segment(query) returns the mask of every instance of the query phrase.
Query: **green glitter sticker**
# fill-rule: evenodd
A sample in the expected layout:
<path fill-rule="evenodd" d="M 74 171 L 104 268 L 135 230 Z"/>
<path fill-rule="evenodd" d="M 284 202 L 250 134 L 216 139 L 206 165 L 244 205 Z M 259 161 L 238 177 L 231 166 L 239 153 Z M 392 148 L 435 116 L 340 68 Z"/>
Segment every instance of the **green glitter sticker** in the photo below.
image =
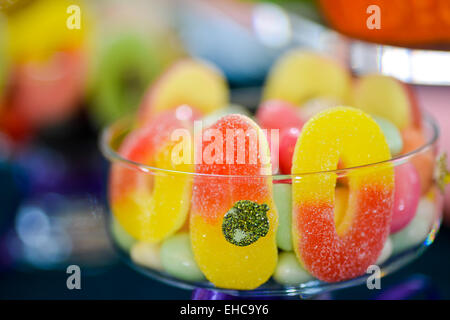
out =
<path fill-rule="evenodd" d="M 228 211 L 224 217 L 222 227 L 222 231 L 227 241 L 238 246 L 247 246 L 257 241 L 261 237 L 265 237 L 269 230 L 269 221 L 267 215 L 270 207 L 266 204 L 259 205 L 258 203 L 247 200 L 240 200 Z"/>

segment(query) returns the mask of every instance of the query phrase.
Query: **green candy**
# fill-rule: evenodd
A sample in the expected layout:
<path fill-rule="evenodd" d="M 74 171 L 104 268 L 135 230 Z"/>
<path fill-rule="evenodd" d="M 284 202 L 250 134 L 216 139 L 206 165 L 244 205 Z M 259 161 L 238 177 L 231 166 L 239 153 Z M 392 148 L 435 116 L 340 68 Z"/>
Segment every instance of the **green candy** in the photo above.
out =
<path fill-rule="evenodd" d="M 180 233 L 166 239 L 161 245 L 160 254 L 162 267 L 167 273 L 177 278 L 188 281 L 201 281 L 205 279 L 194 258 L 188 233 Z"/>
<path fill-rule="evenodd" d="M 93 118 L 97 124 L 101 126 L 111 122 L 119 118 L 133 113 L 138 107 L 146 90 L 159 71 L 159 59 L 154 49 L 146 38 L 139 34 L 132 31 L 125 31 L 118 34 L 104 35 L 103 45 L 99 50 L 97 61 L 92 69 L 94 70 L 91 76 L 91 91 L 92 103 L 90 111 Z"/>
<path fill-rule="evenodd" d="M 377 122 L 385 136 L 387 142 L 392 156 L 399 155 L 403 148 L 403 141 L 399 129 L 391 122 L 385 119 L 378 116 L 373 116 L 374 120 Z"/>
<path fill-rule="evenodd" d="M 237 246 L 247 246 L 257 241 L 261 237 L 266 237 L 270 227 L 267 215 L 270 207 L 266 204 L 259 205 L 258 203 L 247 200 L 240 200 L 228 211 L 224 217 L 222 227 L 222 231 L 227 241 Z"/>
<path fill-rule="evenodd" d="M 136 241 L 134 238 L 125 231 L 116 219 L 112 218 L 111 221 L 111 233 L 115 241 L 120 248 L 128 252 Z"/>
<path fill-rule="evenodd" d="M 391 236 L 393 247 L 393 253 L 396 254 L 407 249 L 418 245 L 426 239 L 431 229 L 435 215 L 435 211 L 436 209 L 434 203 L 428 199 L 422 198 L 419 203 L 416 214 L 414 217 L 406 227 L 400 231 L 392 235 Z"/>
<path fill-rule="evenodd" d="M 273 276 L 274 280 L 281 284 L 286 285 L 298 285 L 304 283 L 313 279 L 313 278 L 301 265 L 298 260 L 296 256 L 293 252 L 280 252 L 278 262 L 275 272 Z"/>
<path fill-rule="evenodd" d="M 290 184 L 285 184 L 277 183 L 273 185 L 273 189 L 274 201 L 278 212 L 279 220 L 279 225 L 276 237 L 278 247 L 283 250 L 288 251 L 293 251 L 292 229 L 292 189 Z"/>

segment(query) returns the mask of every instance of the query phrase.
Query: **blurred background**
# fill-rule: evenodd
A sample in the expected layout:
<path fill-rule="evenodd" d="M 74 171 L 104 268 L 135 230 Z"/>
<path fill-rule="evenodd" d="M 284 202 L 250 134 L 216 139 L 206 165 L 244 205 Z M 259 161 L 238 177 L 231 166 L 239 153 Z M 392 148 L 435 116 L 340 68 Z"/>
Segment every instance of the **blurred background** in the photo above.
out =
<path fill-rule="evenodd" d="M 387 31 L 375 33 L 359 28 L 358 19 L 367 19 L 364 9 L 371 3 L 388 6 L 389 1 L 354 1 L 354 5 L 340 1 L 290 0 L 254 1 L 222 0 L 0 0 L 0 299 L 189 299 L 191 292 L 173 288 L 145 277 L 125 265 L 117 256 L 108 238 L 106 192 L 108 165 L 98 150 L 98 135 L 105 125 L 136 110 L 143 95 L 159 74 L 174 61 L 186 56 L 200 57 L 215 64 L 224 72 L 230 85 L 232 102 L 253 109 L 258 105 L 262 84 L 274 60 L 291 47 L 303 47 L 332 55 L 350 68 L 355 75 L 378 71 L 398 78 L 413 86 L 422 108 L 437 119 L 441 129 L 441 149 L 450 153 L 450 9 L 448 0 L 409 1 L 398 0 L 386 16 Z M 450 298 L 450 189 L 446 188 L 446 221 L 435 243 L 416 262 L 383 280 L 387 289 L 409 284 L 405 298 Z M 376 298 L 379 294 L 357 287 L 333 293 L 333 299 Z M 68 290 L 66 268 L 72 264 L 80 265 L 82 272 L 82 290 Z"/>

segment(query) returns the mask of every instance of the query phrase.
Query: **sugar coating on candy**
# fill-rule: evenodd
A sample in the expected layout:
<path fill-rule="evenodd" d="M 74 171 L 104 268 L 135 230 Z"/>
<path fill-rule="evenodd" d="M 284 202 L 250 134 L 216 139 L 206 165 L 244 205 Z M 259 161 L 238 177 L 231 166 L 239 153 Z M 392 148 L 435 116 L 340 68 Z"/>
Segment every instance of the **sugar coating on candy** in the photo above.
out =
<path fill-rule="evenodd" d="M 260 205 L 254 202 L 246 200 L 240 200 L 225 214 L 222 225 L 222 231 L 227 241 L 238 246 L 247 246 L 258 240 L 261 237 L 265 237 L 269 230 L 269 222 L 267 216 L 267 212 L 269 208 L 267 204 Z"/>
<path fill-rule="evenodd" d="M 268 149 L 263 156 L 258 149 L 265 150 L 264 146 L 259 149 L 259 143 L 266 143 L 265 137 L 256 124 L 247 117 L 241 115 L 233 114 L 223 117 L 213 125 L 204 130 L 212 129 L 222 133 L 222 140 L 223 144 L 221 146 L 222 158 L 213 163 L 206 163 L 208 154 L 204 151 L 210 149 L 209 146 L 214 143 L 214 138 L 210 141 L 203 141 L 203 163 L 197 164 L 195 169 L 197 173 L 207 174 L 226 175 L 231 177 L 196 176 L 194 179 L 194 191 L 200 201 L 193 200 L 195 208 L 207 219 L 214 220 L 228 211 L 234 204 L 237 200 L 248 200 L 259 203 L 258 199 L 269 197 L 272 191 L 268 186 L 266 177 L 254 177 L 257 176 L 271 174 L 270 155 Z M 234 153 L 230 164 L 226 162 L 226 156 L 228 148 L 225 147 L 227 130 L 241 130 L 246 134 L 245 145 L 237 143 L 236 138 L 233 144 Z M 252 140 L 248 137 L 254 132 L 258 137 L 258 148 L 255 150 L 254 146 L 251 146 Z M 236 200 L 223 201 L 224 195 L 235 195 Z M 238 159 L 242 160 L 243 155 L 246 163 L 239 163 Z M 255 151 L 250 159 L 250 154 L 252 150 Z M 254 163 L 249 163 L 252 158 Z"/>
<path fill-rule="evenodd" d="M 369 265 L 375 263 L 382 249 L 389 232 L 393 201 L 394 175 L 392 166 L 388 163 L 350 170 L 347 175 L 349 188 L 348 204 L 344 216 L 340 218 L 337 226 L 334 218 L 335 212 L 335 198 L 336 174 L 331 172 L 304 175 L 299 179 L 294 179 L 292 184 L 293 196 L 293 223 L 294 249 L 299 260 L 308 271 L 319 279 L 330 282 L 343 281 L 363 274 Z M 361 111 L 346 107 L 338 107 L 318 114 L 305 125 L 297 143 L 293 159 L 292 173 L 318 172 L 335 170 L 340 160 L 345 167 L 361 166 L 390 159 L 389 147 L 381 130 L 374 120 Z"/>
<path fill-rule="evenodd" d="M 218 287 L 245 290 L 253 289 L 267 281 L 274 272 L 277 262 L 276 231 L 278 224 L 278 219 L 272 197 L 272 182 L 270 176 L 260 176 L 271 174 L 271 168 L 270 161 L 263 161 L 271 158 L 265 135 L 252 120 L 245 116 L 235 114 L 224 116 L 209 128 L 217 129 L 225 136 L 227 129 L 255 130 L 261 148 L 257 148 L 252 155 L 256 160 L 252 163 L 247 163 L 251 152 L 249 146 L 250 140 L 246 139 L 245 145 L 240 147 L 236 140 L 234 146 L 233 163 L 226 163 L 225 158 L 222 163 L 206 163 L 204 156 L 202 164 L 196 164 L 196 173 L 222 175 L 217 177 L 196 175 L 194 179 L 190 224 L 191 242 L 195 258 L 200 268 L 208 280 Z M 264 231 L 265 227 L 256 228 L 262 235 L 257 240 L 245 246 L 241 246 L 231 243 L 243 241 L 248 235 L 240 231 L 233 230 L 226 231 L 231 242 L 227 240 L 223 232 L 224 218 L 236 204 L 243 205 L 256 204 L 260 207 L 265 204 L 269 208 L 266 212 L 268 224 L 268 232 Z M 211 141 L 203 141 L 202 152 L 209 150 L 215 139 Z M 237 163 L 237 159 L 241 155 L 237 152 L 243 152 L 247 161 L 243 163 Z M 226 154 L 224 137 L 220 149 Z M 233 215 L 227 218 L 233 220 Z M 224 226 L 229 226 L 227 221 Z M 245 137 L 250 137 L 251 133 Z"/>
<path fill-rule="evenodd" d="M 338 235 L 334 221 L 334 206 L 329 203 L 307 203 L 303 206 L 295 208 L 297 217 L 296 227 L 301 237 L 297 247 L 301 253 L 302 261 L 309 271 L 321 280 L 332 282 L 354 278 L 366 272 L 368 266 L 375 263 L 384 245 L 384 240 L 389 235 L 390 215 L 392 204 L 388 201 L 382 201 L 381 198 L 390 197 L 390 191 L 382 187 L 368 188 L 359 193 L 355 206 L 352 210 L 356 211 L 355 219 L 346 232 L 342 237 Z"/>
<path fill-rule="evenodd" d="M 181 227 L 186 219 L 190 204 L 192 178 L 187 175 L 161 174 L 147 173 L 120 163 L 114 163 L 111 172 L 110 195 L 112 211 L 118 221 L 125 230 L 136 239 L 154 243 L 160 241 L 173 233 Z M 177 119 L 173 110 L 156 116 L 152 122 L 131 132 L 124 140 L 119 150 L 121 156 L 132 161 L 156 167 L 184 171 L 193 171 L 192 164 L 176 164 L 172 161 L 171 152 L 174 143 L 170 141 L 170 135 L 173 130 L 181 128 L 185 129 L 189 128 L 187 124 Z"/>

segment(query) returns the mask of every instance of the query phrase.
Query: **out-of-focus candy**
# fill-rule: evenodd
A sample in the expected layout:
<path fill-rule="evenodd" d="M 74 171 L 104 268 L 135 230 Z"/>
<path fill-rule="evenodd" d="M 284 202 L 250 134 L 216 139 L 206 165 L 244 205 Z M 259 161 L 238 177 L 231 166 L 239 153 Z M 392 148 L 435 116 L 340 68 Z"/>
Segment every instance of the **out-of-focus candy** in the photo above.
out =
<path fill-rule="evenodd" d="M 383 132 L 385 136 L 390 149 L 391 155 L 394 156 L 400 154 L 403 148 L 403 142 L 401 134 L 397 127 L 389 121 L 383 118 L 377 116 L 373 116 L 373 117 L 380 127 Z"/>
<path fill-rule="evenodd" d="M 364 274 L 368 266 L 376 262 L 388 235 L 392 211 L 394 187 L 394 172 L 391 164 L 385 164 L 354 169 L 348 173 L 349 197 L 347 212 L 337 227 L 334 221 L 336 173 L 307 174 L 298 179 L 293 179 L 293 221 L 294 249 L 302 265 L 314 276 L 322 280 L 332 282 L 345 280 Z M 353 167 L 390 160 L 390 152 L 382 131 L 373 119 L 362 111 L 347 107 L 338 107 L 323 112 L 310 119 L 303 128 L 295 149 L 292 168 L 292 173 L 297 174 L 335 170 L 340 159 L 345 167 Z"/>
<path fill-rule="evenodd" d="M 407 249 L 415 246 L 419 244 L 425 240 L 431 230 L 431 227 L 434 221 L 436 214 L 435 210 L 436 210 L 434 203 L 430 200 L 426 198 L 421 198 L 415 216 L 405 228 L 391 236 L 393 244 L 393 250 L 394 254 L 401 252 Z"/>
<path fill-rule="evenodd" d="M 213 66 L 205 62 L 197 60 L 186 59 L 177 63 L 164 73 L 159 78 L 152 86 L 144 98 L 139 110 L 139 124 L 144 124 L 159 112 L 166 110 L 173 109 L 181 105 L 189 105 L 201 114 L 205 115 L 215 111 L 227 107 L 229 96 L 229 91 L 225 80 L 221 72 Z"/>
<path fill-rule="evenodd" d="M 337 99 L 317 97 L 319 98 L 314 98 L 307 101 L 303 104 L 302 104 L 300 110 L 299 108 L 299 113 L 302 117 L 303 119 L 307 120 L 319 113 L 328 109 L 339 106 L 341 104 L 336 100 Z"/>
<path fill-rule="evenodd" d="M 433 180 L 433 175 L 435 164 L 433 152 L 432 150 L 424 150 L 419 153 L 414 155 L 410 160 L 416 168 L 420 178 L 421 191 L 422 195 L 426 194 L 429 190 L 432 184 Z M 404 154 L 414 151 L 421 147 L 425 145 L 427 141 L 422 130 L 411 127 L 406 129 L 401 132 L 403 140 L 403 149 L 401 153 Z"/>
<path fill-rule="evenodd" d="M 421 194 L 420 178 L 415 166 L 410 162 L 409 162 L 399 165 L 394 168 L 395 174 L 395 180 L 394 203 L 391 226 L 391 233 L 397 232 L 405 227 L 413 218 L 416 213 Z"/>
<path fill-rule="evenodd" d="M 98 125 L 104 125 L 113 121 L 136 110 L 145 91 L 159 71 L 160 58 L 157 56 L 156 49 L 149 44 L 149 39 L 137 32 L 128 32 L 119 33 L 116 35 L 108 35 L 104 41 L 104 44 L 98 50 L 98 57 L 92 73 L 90 94 L 92 101 L 90 110 L 94 119 Z"/>
<path fill-rule="evenodd" d="M 187 233 L 180 233 L 175 235 L 174 235 L 167 239 L 162 243 L 160 253 L 162 266 L 165 271 L 174 277 L 189 281 L 201 281 L 205 279 L 195 260 L 190 243 L 189 234 Z"/>
<path fill-rule="evenodd" d="M 407 85 L 392 77 L 379 74 L 372 74 L 363 76 L 357 80 L 353 92 L 353 105 L 370 114 L 379 116 L 391 121 L 397 127 L 401 130 L 411 126 L 421 127 L 421 113 L 411 90 Z"/>
<path fill-rule="evenodd" d="M 116 220 L 116 219 L 112 218 L 111 227 L 111 231 L 115 241 L 120 247 L 121 248 L 126 251 L 130 251 L 131 248 L 136 241 L 133 237 L 128 234 Z"/>
<path fill-rule="evenodd" d="M 202 118 L 201 119 L 203 128 L 209 127 L 217 121 L 224 116 L 231 114 L 241 114 L 246 116 L 251 117 L 251 115 L 248 109 L 242 106 L 234 104 L 230 104 L 226 108 L 217 110 L 209 114 Z"/>
<path fill-rule="evenodd" d="M 393 249 L 392 241 L 390 237 L 388 237 L 378 258 L 376 262 L 377 265 L 381 265 L 388 260 L 392 253 Z"/>
<path fill-rule="evenodd" d="M 6 36 L 6 27 L 3 16 L 0 12 L 0 111 L 3 106 L 2 100 L 4 96 L 5 92 L 5 87 L 7 82 L 7 78 L 9 66 L 9 58 L 7 55 L 7 44 L 8 40 Z"/>
<path fill-rule="evenodd" d="M 157 244 L 140 241 L 137 242 L 131 247 L 130 254 L 131 259 L 137 264 L 151 269 L 162 270 L 162 265 L 160 255 L 160 246 Z"/>
<path fill-rule="evenodd" d="M 111 170 L 110 199 L 113 214 L 125 230 L 136 239 L 151 242 L 159 242 L 174 233 L 184 224 L 189 211 L 192 183 L 192 179 L 190 175 L 156 171 L 147 172 L 118 163 L 114 163 Z M 186 172 L 193 172 L 193 159 L 177 163 L 172 160 L 172 149 L 180 142 L 172 140 L 171 134 L 177 129 L 190 130 L 190 124 L 178 119 L 173 111 L 166 111 L 156 117 L 146 126 L 131 132 L 125 139 L 119 149 L 119 153 L 122 157 L 135 162 L 160 168 Z M 186 151 L 192 146 L 190 138 L 186 146 Z"/>
<path fill-rule="evenodd" d="M 307 101 L 314 98 L 326 98 L 335 99 L 341 103 L 348 102 L 351 81 L 349 72 L 345 68 L 329 58 L 320 55 L 316 53 L 296 49 L 287 53 L 279 59 L 271 70 L 264 89 L 264 100 L 278 99 L 292 103 L 294 105 L 300 106 Z"/>
<path fill-rule="evenodd" d="M 280 249 L 287 251 L 293 251 L 292 234 L 292 191 L 291 184 L 283 183 L 275 183 L 273 186 L 273 195 L 279 218 L 279 225 L 276 238 L 277 238 L 277 244 Z"/>
<path fill-rule="evenodd" d="M 261 104 L 258 109 L 256 113 L 256 120 L 260 126 L 264 129 L 280 129 L 295 127 L 300 129 L 303 126 L 304 122 L 299 116 L 295 107 L 290 103 L 279 100 L 270 100 Z"/>
<path fill-rule="evenodd" d="M 80 101 L 84 87 L 85 79 L 85 57 L 83 53 L 79 51 L 55 53 L 44 61 L 28 61 L 16 65 L 13 87 L 14 87 L 9 98 L 11 106 L 28 123 L 37 128 L 53 124 L 66 119 L 72 115 L 80 105 Z"/>
<path fill-rule="evenodd" d="M 254 289 L 268 280 L 275 270 L 277 259 L 276 233 L 278 225 L 277 213 L 272 197 L 272 189 L 270 155 L 269 149 L 264 134 L 257 124 L 247 117 L 233 114 L 224 117 L 204 131 L 204 137 L 215 132 L 215 141 L 205 142 L 200 150 L 203 155 L 203 163 L 196 165 L 196 173 L 201 174 L 230 175 L 235 177 L 198 175 L 194 179 L 190 225 L 191 241 L 196 261 L 208 280 L 218 287 L 236 289 Z M 245 139 L 243 144 L 237 144 L 238 136 L 226 147 L 227 131 L 235 133 L 242 132 Z M 220 151 L 211 152 L 221 139 L 223 144 L 218 145 Z M 226 154 L 231 155 L 227 163 Z"/>
<path fill-rule="evenodd" d="M 295 146 L 301 131 L 299 128 L 292 127 L 294 128 L 288 128 L 281 130 L 280 134 L 279 155 L 279 161 L 280 169 L 281 173 L 286 174 L 290 174 L 292 165 L 292 159 L 294 152 Z"/>
<path fill-rule="evenodd" d="M 275 272 L 273 276 L 274 280 L 281 284 L 286 285 L 298 285 L 306 282 L 313 279 L 313 278 L 301 265 L 293 252 L 281 252 L 279 255 L 278 264 L 276 268 Z"/>
<path fill-rule="evenodd" d="M 16 62 L 31 61 L 41 61 L 46 60 L 56 52 L 70 50 L 68 51 L 77 50 L 85 45 L 86 37 L 91 29 L 89 18 L 89 9 L 82 0 L 41 0 L 37 1 L 32 1 L 18 10 L 13 11 L 8 17 L 8 30 L 10 39 L 9 44 L 10 55 Z M 78 19 L 76 10 L 69 13 L 67 10 L 75 5 L 79 10 L 79 29 L 76 23 Z"/>

